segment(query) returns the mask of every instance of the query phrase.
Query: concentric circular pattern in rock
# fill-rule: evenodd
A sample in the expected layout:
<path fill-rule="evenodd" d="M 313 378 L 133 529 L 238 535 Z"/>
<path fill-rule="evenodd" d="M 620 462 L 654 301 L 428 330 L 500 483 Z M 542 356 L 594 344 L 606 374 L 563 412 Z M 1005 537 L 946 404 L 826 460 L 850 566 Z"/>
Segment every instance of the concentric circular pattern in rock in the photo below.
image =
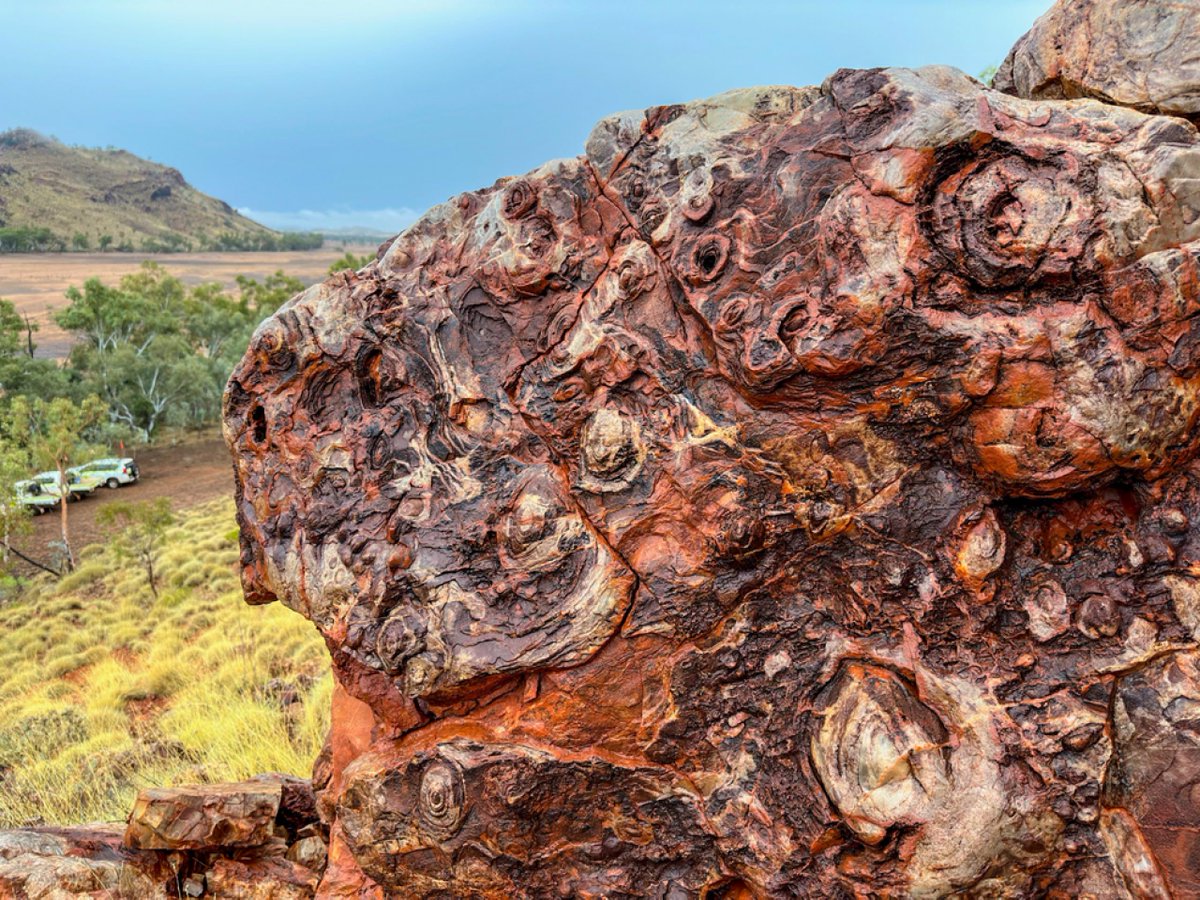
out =
<path fill-rule="evenodd" d="M 276 597 L 315 621 L 331 647 L 337 679 L 333 871 L 399 896 L 1000 896 L 1160 896 L 1199 890 L 1192 861 L 1200 846 L 1200 767 L 1189 742 L 1200 693 L 1194 658 L 1200 633 L 1200 462 L 1200 136 L 1186 121 L 1094 101 L 1064 102 L 1048 87 L 1011 97 L 951 69 L 838 71 L 819 88 L 760 88 L 608 118 L 592 132 L 585 157 L 557 162 L 439 206 L 383 248 L 375 264 L 305 291 L 264 325 L 229 385 L 225 426 L 236 460 L 245 588 L 251 600 Z M 1075 6 L 1115 16 L 1110 0 L 1091 0 Z M 1178 24 L 1180 3 L 1159 18 Z"/>
<path fill-rule="evenodd" d="M 419 792 L 419 813 L 422 827 L 429 836 L 436 840 L 443 841 L 453 836 L 458 829 L 466 812 L 462 775 L 454 765 L 445 761 L 437 761 L 428 766 L 422 775 Z"/>

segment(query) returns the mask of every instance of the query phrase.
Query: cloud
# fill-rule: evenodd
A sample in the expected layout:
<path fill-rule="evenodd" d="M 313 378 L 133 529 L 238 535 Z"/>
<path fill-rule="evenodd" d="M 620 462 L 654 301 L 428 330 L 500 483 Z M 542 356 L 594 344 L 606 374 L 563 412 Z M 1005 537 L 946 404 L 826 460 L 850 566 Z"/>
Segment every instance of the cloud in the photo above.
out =
<path fill-rule="evenodd" d="M 327 231 L 351 229 L 360 229 L 391 234 L 402 231 L 419 218 L 419 212 L 406 207 L 369 210 L 342 208 L 324 210 L 266 211 L 239 207 L 238 212 L 273 229 L 287 231 Z"/>

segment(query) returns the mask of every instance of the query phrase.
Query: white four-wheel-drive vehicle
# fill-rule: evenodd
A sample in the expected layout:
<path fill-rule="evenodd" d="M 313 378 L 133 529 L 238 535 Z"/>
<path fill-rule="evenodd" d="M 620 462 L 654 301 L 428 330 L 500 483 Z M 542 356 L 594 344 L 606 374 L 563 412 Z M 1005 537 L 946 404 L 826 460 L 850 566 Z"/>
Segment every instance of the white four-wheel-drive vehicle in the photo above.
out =
<path fill-rule="evenodd" d="M 27 494 L 37 495 L 43 493 L 55 498 L 56 500 L 65 496 L 72 501 L 80 500 L 92 493 L 99 482 L 86 477 L 68 472 L 66 486 L 61 485 L 58 471 L 52 470 L 35 474 L 31 479 L 16 483 L 18 495 Z"/>
<path fill-rule="evenodd" d="M 133 458 L 100 458 L 70 469 L 69 473 L 74 474 L 97 485 L 102 484 L 111 489 L 115 489 L 122 485 L 137 482 L 140 473 Z"/>
<path fill-rule="evenodd" d="M 31 509 L 33 513 L 39 515 L 52 509 L 60 502 L 59 493 L 50 491 L 33 479 L 19 482 L 14 485 L 17 504 Z"/>

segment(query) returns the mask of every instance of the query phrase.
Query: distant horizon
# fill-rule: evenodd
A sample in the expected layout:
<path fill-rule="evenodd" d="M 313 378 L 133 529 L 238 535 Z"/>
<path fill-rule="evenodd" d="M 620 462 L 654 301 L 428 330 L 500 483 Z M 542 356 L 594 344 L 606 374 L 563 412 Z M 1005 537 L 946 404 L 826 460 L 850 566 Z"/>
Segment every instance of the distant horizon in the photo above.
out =
<path fill-rule="evenodd" d="M 440 201 L 558 158 L 578 155 L 594 122 L 617 111 L 685 101 L 755 84 L 814 84 L 841 67 L 953 65 L 974 76 L 997 63 L 1049 5 L 1049 0 L 1016 0 L 998 5 L 977 0 L 850 0 L 835 7 L 808 1 L 743 3 L 732 17 L 726 5 L 709 2 L 615 0 L 601 9 L 584 3 L 468 0 L 343 0 L 334 16 L 324 3 L 279 0 L 156 3 L 151 0 L 52 0 L 34 5 L 2 0 L 6 16 L 0 51 L 19 77 L 0 83 L 0 105 L 8 125 L 33 129 L 71 144 L 122 149 L 181 171 L 190 184 L 269 227 L 281 230 L 361 229 L 395 234 Z"/>
<path fill-rule="evenodd" d="M 235 208 L 239 214 L 276 231 L 288 231 L 334 233 L 358 233 L 385 236 L 390 236 L 404 230 L 419 218 L 420 213 L 411 209 L 357 210 L 342 209 L 320 210 L 305 209 L 289 212 L 255 210 L 247 207 Z"/>

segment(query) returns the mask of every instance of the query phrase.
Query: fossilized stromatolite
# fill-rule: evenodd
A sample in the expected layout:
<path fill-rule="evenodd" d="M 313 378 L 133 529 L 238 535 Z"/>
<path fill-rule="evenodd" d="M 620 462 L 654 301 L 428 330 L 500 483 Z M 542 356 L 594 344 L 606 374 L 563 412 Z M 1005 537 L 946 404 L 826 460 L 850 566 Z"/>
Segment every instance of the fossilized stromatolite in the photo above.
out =
<path fill-rule="evenodd" d="M 1100 103 L 1011 97 L 948 69 L 839 71 L 818 88 L 763 87 L 604 119 L 588 139 L 586 154 L 451 200 L 381 249 L 377 262 L 306 291 L 262 326 L 227 391 L 227 435 L 236 457 L 245 588 L 252 603 L 277 598 L 312 619 L 327 638 L 339 683 L 324 814 L 334 822 L 327 895 L 496 897 L 1103 896 L 1193 891 L 1200 848 L 1200 663 L 1200 464 L 1200 137 L 1188 121 Z"/>

